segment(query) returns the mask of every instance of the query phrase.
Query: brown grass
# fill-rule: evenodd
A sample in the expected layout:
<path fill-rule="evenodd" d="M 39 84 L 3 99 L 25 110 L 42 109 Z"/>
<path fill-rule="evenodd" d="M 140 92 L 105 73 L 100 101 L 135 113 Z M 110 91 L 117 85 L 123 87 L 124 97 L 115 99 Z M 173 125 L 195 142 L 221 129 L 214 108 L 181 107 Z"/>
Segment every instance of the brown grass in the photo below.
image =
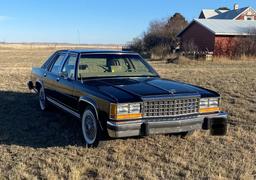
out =
<path fill-rule="evenodd" d="M 122 45 L 106 44 L 94 44 L 96 45 L 90 44 L 71 44 L 45 43 L 40 44 L 30 43 L 22 43 L 24 44 L 18 43 L 0 43 L 0 49 L 15 49 L 22 50 L 27 49 L 25 50 L 40 49 L 44 49 L 42 50 L 49 49 L 47 50 L 56 49 L 95 49 L 122 49 Z"/>
<path fill-rule="evenodd" d="M 236 63 L 241 63 L 241 61 L 255 61 L 256 59 L 256 57 L 254 56 L 247 56 L 243 55 L 240 57 L 233 57 L 232 59 L 225 57 L 221 56 L 219 57 L 215 57 L 214 56 L 213 61 L 218 62 L 222 61 L 220 62 L 224 63 L 222 62 L 227 63 L 233 63 L 238 62 Z"/>
<path fill-rule="evenodd" d="M 176 136 L 158 135 L 141 138 L 134 138 L 111 140 L 107 141 L 100 147 L 96 149 L 88 149 L 84 147 L 79 122 L 57 111 L 43 113 L 39 110 L 36 97 L 28 92 L 25 84 L 29 77 L 32 65 L 36 66 L 41 64 L 44 60 L 53 50 L 49 49 L 0 49 L 0 160 L 0 179 L 84 179 L 88 178 L 95 179 L 181 179 L 197 179 L 201 178 L 212 179 L 256 179 L 256 63 L 248 61 L 237 61 L 233 63 L 209 62 L 198 62 L 186 64 L 165 64 L 157 62 L 151 63 L 163 77 L 187 82 L 206 87 L 218 91 L 222 94 L 223 109 L 229 113 L 229 131 L 226 137 L 211 137 L 208 132 L 200 131 L 185 140 Z"/>

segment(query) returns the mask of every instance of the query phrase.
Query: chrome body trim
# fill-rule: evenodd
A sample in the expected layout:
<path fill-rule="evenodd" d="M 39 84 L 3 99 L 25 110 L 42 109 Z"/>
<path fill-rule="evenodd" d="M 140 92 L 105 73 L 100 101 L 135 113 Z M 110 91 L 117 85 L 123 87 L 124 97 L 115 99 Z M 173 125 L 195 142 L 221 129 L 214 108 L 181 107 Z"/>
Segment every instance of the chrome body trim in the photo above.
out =
<path fill-rule="evenodd" d="M 83 101 L 89 104 L 94 108 L 96 115 L 97 120 L 99 120 L 98 112 L 97 109 L 94 104 L 89 101 L 84 99 L 80 97 L 79 100 L 79 102 Z"/>
<path fill-rule="evenodd" d="M 96 115 L 96 120 L 97 120 L 99 124 L 101 129 L 103 130 L 103 127 L 101 123 L 99 118 L 98 111 L 94 104 L 91 102 L 82 98 L 81 96 L 79 99 L 79 102 L 83 101 L 84 102 L 88 103 L 89 104 L 94 108 Z"/>
<path fill-rule="evenodd" d="M 79 118 L 81 117 L 79 113 L 76 112 L 61 104 L 51 98 L 47 97 L 46 98 L 48 101 L 62 109 L 76 117 Z"/>
<path fill-rule="evenodd" d="M 199 116 L 206 118 L 216 118 L 214 117 L 223 118 L 227 118 L 228 116 L 229 115 L 225 112 L 221 111 L 220 112 L 209 114 L 200 114 Z"/>

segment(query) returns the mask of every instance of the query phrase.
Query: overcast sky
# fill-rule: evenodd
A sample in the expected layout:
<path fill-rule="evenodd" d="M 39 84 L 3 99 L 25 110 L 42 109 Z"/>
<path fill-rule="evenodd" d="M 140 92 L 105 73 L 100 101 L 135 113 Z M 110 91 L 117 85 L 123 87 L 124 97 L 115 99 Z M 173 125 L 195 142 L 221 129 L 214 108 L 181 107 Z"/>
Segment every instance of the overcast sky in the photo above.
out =
<path fill-rule="evenodd" d="M 229 0 L 151 0 L 76 0 L 0 0 L 0 41 L 11 42 L 54 42 L 83 43 L 94 43 L 107 44 L 111 43 L 118 44 L 123 44 L 142 34 L 147 28 L 150 21 L 163 19 L 172 15 L 176 12 L 182 13 L 189 21 L 198 17 L 202 8 L 217 8 L 221 6 L 226 6 L 233 9 L 234 3 L 238 3 L 240 7 L 251 6 L 256 8 L 256 0 L 236 0 L 238 1 Z"/>

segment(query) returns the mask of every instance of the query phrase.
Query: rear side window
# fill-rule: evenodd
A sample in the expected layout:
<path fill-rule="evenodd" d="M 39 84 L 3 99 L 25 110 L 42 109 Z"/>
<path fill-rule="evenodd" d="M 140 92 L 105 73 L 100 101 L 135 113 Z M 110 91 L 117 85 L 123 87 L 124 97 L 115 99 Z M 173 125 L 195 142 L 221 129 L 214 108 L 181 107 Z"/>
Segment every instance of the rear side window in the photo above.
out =
<path fill-rule="evenodd" d="M 65 57 L 67 55 L 63 54 L 59 54 L 59 55 L 57 58 L 56 56 L 56 60 L 52 67 L 51 72 L 54 74 L 58 75 L 61 70 L 62 65 Z"/>
<path fill-rule="evenodd" d="M 67 72 L 68 78 L 73 79 L 75 78 L 75 69 L 77 57 L 77 54 L 71 54 L 67 59 L 63 67 L 62 72 Z"/>

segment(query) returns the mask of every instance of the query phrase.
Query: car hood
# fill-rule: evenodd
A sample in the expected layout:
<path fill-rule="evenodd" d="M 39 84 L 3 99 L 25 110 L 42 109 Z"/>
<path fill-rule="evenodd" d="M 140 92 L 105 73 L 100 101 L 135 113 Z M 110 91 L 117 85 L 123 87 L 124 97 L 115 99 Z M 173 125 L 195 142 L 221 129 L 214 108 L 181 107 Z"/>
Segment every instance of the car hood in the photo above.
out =
<path fill-rule="evenodd" d="M 199 87 L 175 81 L 157 78 L 113 78 L 109 79 L 105 78 L 103 79 L 91 80 L 85 81 L 85 85 L 92 88 L 96 91 L 100 93 L 110 97 L 116 101 L 121 103 L 124 102 L 133 102 L 140 101 L 144 98 L 149 98 L 163 96 L 193 96 L 210 97 L 214 97 L 219 95 L 212 91 Z"/>

